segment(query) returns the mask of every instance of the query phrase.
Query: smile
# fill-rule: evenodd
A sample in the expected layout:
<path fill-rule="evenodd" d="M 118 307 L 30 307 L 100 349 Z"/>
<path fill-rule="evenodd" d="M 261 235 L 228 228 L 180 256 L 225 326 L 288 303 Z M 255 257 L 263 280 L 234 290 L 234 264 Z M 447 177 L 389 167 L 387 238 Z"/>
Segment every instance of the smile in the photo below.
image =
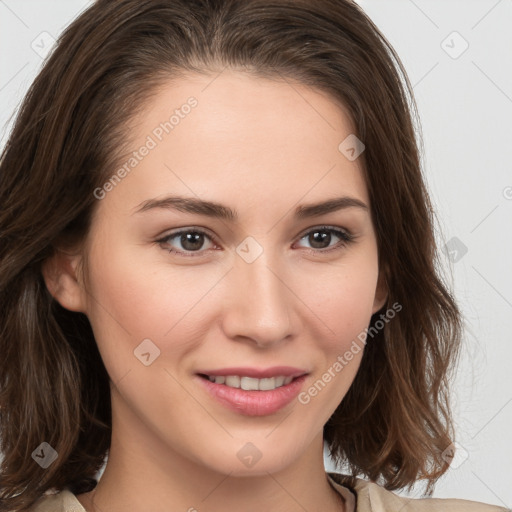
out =
<path fill-rule="evenodd" d="M 231 375 L 229 376 L 206 376 L 210 381 L 218 384 L 222 384 L 229 387 L 242 389 L 247 391 L 252 390 L 269 391 L 281 387 L 288 384 L 293 380 L 294 376 L 279 376 L 267 378 L 261 378 L 261 379 L 245 376 Z"/>
<path fill-rule="evenodd" d="M 216 402 L 226 408 L 239 414 L 250 416 L 261 416 L 273 414 L 283 409 L 295 399 L 301 390 L 309 372 L 298 368 L 283 366 L 264 369 L 247 368 L 226 368 L 219 370 L 206 370 L 196 373 L 196 379 L 208 396 Z"/>

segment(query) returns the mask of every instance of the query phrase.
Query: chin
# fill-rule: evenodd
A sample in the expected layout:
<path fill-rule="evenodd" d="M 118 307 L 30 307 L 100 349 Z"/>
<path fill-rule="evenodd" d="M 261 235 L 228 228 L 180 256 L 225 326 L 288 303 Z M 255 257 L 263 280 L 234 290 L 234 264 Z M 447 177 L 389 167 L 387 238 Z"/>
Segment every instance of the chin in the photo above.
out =
<path fill-rule="evenodd" d="M 284 470 L 291 465 L 299 458 L 301 454 L 297 449 L 297 445 L 286 447 L 281 444 L 281 450 L 276 447 L 275 443 L 262 437 L 261 442 L 255 441 L 237 441 L 224 446 L 215 445 L 221 449 L 212 453 L 211 451 L 207 459 L 203 456 L 201 460 L 202 464 L 217 472 L 235 477 L 266 476 L 270 473 L 277 473 Z"/>

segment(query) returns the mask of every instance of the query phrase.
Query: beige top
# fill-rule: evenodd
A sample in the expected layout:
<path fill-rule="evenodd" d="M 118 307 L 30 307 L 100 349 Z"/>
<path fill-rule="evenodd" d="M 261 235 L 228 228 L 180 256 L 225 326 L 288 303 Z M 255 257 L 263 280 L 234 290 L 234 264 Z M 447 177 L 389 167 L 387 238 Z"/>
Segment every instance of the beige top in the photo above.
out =
<path fill-rule="evenodd" d="M 455 499 L 438 499 L 434 498 L 414 499 L 399 496 L 374 483 L 359 478 L 351 479 L 339 474 L 327 473 L 328 479 L 334 489 L 338 491 L 344 499 L 347 512 L 476 512 L 509 512 L 509 509 L 467 500 Z M 53 494 L 45 494 L 31 507 L 30 512 L 86 512 L 76 496 L 66 488 L 61 491 Z"/>

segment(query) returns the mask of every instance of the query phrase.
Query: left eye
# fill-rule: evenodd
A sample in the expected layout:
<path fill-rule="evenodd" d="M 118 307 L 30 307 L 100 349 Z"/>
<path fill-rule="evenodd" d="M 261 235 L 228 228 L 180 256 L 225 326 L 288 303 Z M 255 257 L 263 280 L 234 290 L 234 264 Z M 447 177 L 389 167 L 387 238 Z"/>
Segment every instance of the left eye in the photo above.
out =
<path fill-rule="evenodd" d="M 196 228 L 179 231 L 172 233 L 157 241 L 166 247 L 169 252 L 186 256 L 196 256 L 198 252 L 200 254 L 206 251 L 201 251 L 206 238 L 214 243 L 216 241 L 212 236 L 201 230 Z M 306 240 L 312 245 L 311 249 L 315 252 L 327 252 L 333 250 L 340 249 L 345 246 L 353 240 L 353 236 L 346 231 L 336 228 L 325 226 L 321 226 L 310 230 L 300 237 L 300 240 Z M 172 245 L 172 241 L 177 239 L 181 245 L 181 249 L 175 249 Z M 333 235 L 341 240 L 337 244 L 331 245 L 333 239 Z"/>
<path fill-rule="evenodd" d="M 301 237 L 301 240 L 307 239 L 309 243 L 311 243 L 313 247 L 312 248 L 317 250 L 317 252 L 326 252 L 337 249 L 341 249 L 353 240 L 353 235 L 352 235 L 346 231 L 336 228 L 325 226 L 323 227 L 315 228 L 307 232 L 305 235 Z M 332 239 L 332 234 L 342 240 L 333 246 L 329 245 Z M 322 246 L 327 242 L 328 243 L 327 247 Z"/>

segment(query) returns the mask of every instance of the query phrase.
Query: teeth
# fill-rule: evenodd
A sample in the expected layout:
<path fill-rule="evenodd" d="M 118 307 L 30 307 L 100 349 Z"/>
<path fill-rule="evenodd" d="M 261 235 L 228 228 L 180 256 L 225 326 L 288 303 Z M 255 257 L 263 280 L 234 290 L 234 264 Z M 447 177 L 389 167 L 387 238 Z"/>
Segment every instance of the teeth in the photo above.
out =
<path fill-rule="evenodd" d="M 286 377 L 280 376 L 279 377 L 275 377 L 275 383 L 276 387 L 279 387 L 283 385 L 285 378 Z"/>
<path fill-rule="evenodd" d="M 235 388 L 240 388 L 241 378 L 238 376 L 226 376 L 225 381 L 225 385 Z"/>
<path fill-rule="evenodd" d="M 276 385 L 275 384 L 275 378 L 273 377 L 271 378 L 263 378 L 259 380 L 259 390 L 271 390 L 275 389 Z"/>
<path fill-rule="evenodd" d="M 259 390 L 259 379 L 255 378 L 247 377 L 241 377 L 240 381 L 240 385 L 241 389 L 248 390 Z"/>
<path fill-rule="evenodd" d="M 229 387 L 238 388 L 245 390 L 259 390 L 263 391 L 272 390 L 288 384 L 293 380 L 292 376 L 284 377 L 286 376 L 279 376 L 268 378 L 263 378 L 261 379 L 244 376 L 208 376 L 209 380 L 217 384 L 223 384 Z"/>

